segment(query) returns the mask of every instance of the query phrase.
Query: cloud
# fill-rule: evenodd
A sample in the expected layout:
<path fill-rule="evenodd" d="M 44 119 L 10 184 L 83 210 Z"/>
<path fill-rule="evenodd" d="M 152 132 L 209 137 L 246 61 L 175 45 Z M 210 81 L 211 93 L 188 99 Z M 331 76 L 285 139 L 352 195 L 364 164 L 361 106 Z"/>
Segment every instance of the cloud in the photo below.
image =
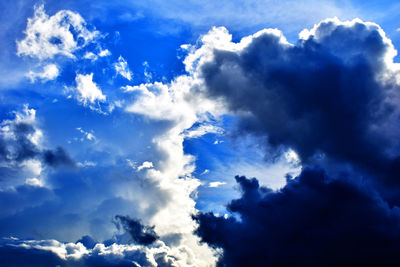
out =
<path fill-rule="evenodd" d="M 230 35 L 225 28 L 214 28 L 198 42 L 203 46 L 186 46 L 188 53 L 185 61 L 187 73 L 167 82 L 155 82 L 123 87 L 124 91 L 103 93 L 107 88 L 104 81 L 95 71 L 102 69 L 103 75 L 110 74 L 100 64 L 110 59 L 101 60 L 94 70 L 85 65 L 75 70 L 75 97 L 85 106 L 98 110 L 101 103 L 117 98 L 120 108 L 108 119 L 68 107 L 68 116 L 57 118 L 58 129 L 53 131 L 52 142 L 63 140 L 58 134 L 69 129 L 76 134 L 77 124 L 85 138 L 94 140 L 94 129 L 97 142 L 70 143 L 80 164 L 74 169 L 46 170 L 45 179 L 23 175 L 24 184 L 0 192 L 0 198 L 17 190 L 25 203 L 10 205 L 8 215 L 0 219 L 0 228 L 3 235 L 18 232 L 18 236 L 39 238 L 30 244 L 27 240 L 11 243 L 3 248 L 12 247 L 20 253 L 49 253 L 63 264 L 97 266 L 117 264 L 197 266 L 209 266 L 215 263 L 214 253 L 220 251 L 198 243 L 199 238 L 192 234 L 197 225 L 190 215 L 196 212 L 196 194 L 201 182 L 193 176 L 196 160 L 194 156 L 185 153 L 183 142 L 187 139 L 201 136 L 207 133 L 223 133 L 214 120 L 224 113 L 240 117 L 238 133 L 250 133 L 264 138 L 266 151 L 275 150 L 293 164 L 311 165 L 316 162 L 340 171 L 334 161 L 350 164 L 367 170 L 368 160 L 374 162 L 383 156 L 391 163 L 396 146 L 395 138 L 386 132 L 396 113 L 390 98 L 395 79 L 394 48 L 377 25 L 357 21 L 348 23 L 332 20 L 321 23 L 311 30 L 302 32 L 301 37 L 295 45 L 288 43 L 281 32 L 269 29 L 245 38 L 239 43 L 233 43 Z M 36 125 L 26 123 L 17 130 L 5 131 L 6 136 L 23 136 L 20 162 L 33 173 L 41 173 L 42 164 L 56 167 L 69 161 L 65 149 L 49 149 L 39 142 Z M 93 39 L 75 40 L 76 44 L 68 46 L 62 43 L 68 37 L 58 37 L 50 41 L 46 39 L 33 45 L 43 47 L 56 45 L 58 50 L 34 51 L 22 46 L 20 54 L 46 61 L 61 56 L 79 59 L 79 54 L 94 61 L 101 56 L 103 49 L 77 52 L 84 47 L 91 47 Z M 120 215 L 116 220 L 137 244 L 121 244 L 110 220 L 117 214 L 128 214 L 141 222 Z M 107 70 L 132 81 L 132 74 L 125 59 L 120 56 L 117 62 Z M 41 238 L 55 238 L 71 242 L 89 233 L 94 239 L 82 238 L 83 247 L 74 243 L 52 242 Z M 49 18 L 39 7 L 27 28 L 31 28 L 35 20 L 51 20 L 55 15 Z M 8 138 L 4 146 L 0 141 L 0 153 L 9 159 Z M 31 205 L 29 196 L 40 196 L 39 189 L 48 192 Z M 72 31 L 71 12 L 66 10 L 68 26 L 63 31 Z M 136 173 L 127 163 L 143 162 Z M 229 257 L 229 248 L 209 242 L 212 246 L 224 248 Z M 234 227 L 243 222 L 228 218 Z M 81 121 L 71 126 L 69 122 L 72 118 Z M 335 116 L 348 118 L 349 122 L 337 120 Z M 388 165 L 375 167 L 375 174 Z M 43 120 L 50 125 L 53 121 L 49 116 Z M 65 107 L 62 100 L 52 106 Z M 5 177 L 11 177 L 12 170 L 7 169 Z M 43 106 L 43 111 L 58 110 Z M 339 86 L 324 86 L 338 82 Z M 317 88 L 327 88 L 322 94 Z M 331 184 L 319 176 L 322 183 Z M 104 242 L 96 242 L 106 238 L 112 238 Z M 351 146 L 357 153 L 349 152 Z M 253 169 L 262 170 L 257 164 Z"/>
<path fill-rule="evenodd" d="M 238 216 L 219 217 L 211 213 L 201 213 L 193 217 L 200 223 L 196 233 L 202 237 L 203 241 L 214 247 L 223 248 L 223 254 L 220 259 L 218 266 L 233 266 L 286 265 L 300 265 L 335 266 L 343 262 L 347 262 L 354 265 L 383 264 L 394 264 L 400 260 L 397 250 L 399 244 L 400 230 L 399 226 L 400 214 L 398 207 L 392 208 L 372 189 L 364 184 L 357 184 L 347 177 L 328 177 L 321 169 L 306 169 L 299 176 L 292 180 L 281 190 L 274 191 L 266 187 L 260 187 L 256 179 L 248 179 L 242 176 L 235 178 L 240 187 L 242 193 L 241 197 L 232 201 L 228 205 L 228 210 Z"/>
<path fill-rule="evenodd" d="M 43 156 L 44 162 L 50 166 L 56 167 L 64 165 L 65 166 L 75 166 L 75 162 L 74 162 L 63 148 L 59 147 L 58 147 L 54 150 L 46 150 L 43 152 Z"/>
<path fill-rule="evenodd" d="M 143 169 L 153 168 L 153 163 L 148 161 L 144 161 L 141 166 L 137 167 L 137 171 L 139 171 Z"/>
<path fill-rule="evenodd" d="M 351 165 L 385 182 L 395 182 L 398 172 L 390 173 L 395 167 L 399 142 L 395 137 L 399 130 L 395 123 L 400 110 L 396 107 L 398 83 L 399 64 L 392 62 L 397 52 L 383 31 L 377 24 L 357 20 L 342 22 L 335 18 L 323 21 L 310 30 L 303 30 L 296 45 L 288 43 L 281 32 L 269 29 L 263 30 L 236 43 L 231 42 L 231 36 L 224 28 L 215 28 L 202 38 L 203 46 L 192 50 L 185 60 L 187 70 L 191 72 L 200 72 L 205 82 L 207 95 L 212 98 L 222 99 L 226 103 L 226 107 L 241 118 L 236 131 L 240 134 L 250 133 L 264 137 L 266 149 L 272 158 L 289 149 L 294 151 L 303 165 L 319 163 L 328 165 L 334 162 Z"/>
<path fill-rule="evenodd" d="M 132 77 L 132 74 L 130 70 L 129 69 L 127 61 L 121 56 L 118 58 L 118 62 L 115 63 L 114 66 L 116 73 L 120 75 L 130 81 L 131 81 Z"/>
<path fill-rule="evenodd" d="M 185 138 L 197 138 L 206 134 L 211 133 L 217 134 L 221 134 L 224 132 L 222 128 L 214 125 L 208 124 L 204 124 L 197 127 L 193 127 L 185 131 L 184 134 Z"/>
<path fill-rule="evenodd" d="M 88 132 L 84 130 L 80 127 L 76 128 L 76 130 L 77 130 L 84 135 L 87 140 L 92 141 L 96 141 L 96 138 L 92 132 Z M 82 141 L 83 141 L 83 138 L 79 139 Z"/>
<path fill-rule="evenodd" d="M 24 184 L 32 186 L 45 186 L 45 177 L 47 172 L 57 169 L 64 169 L 73 168 L 77 165 L 65 149 L 61 147 L 54 149 L 45 145 L 44 135 L 38 124 L 36 116 L 36 110 L 28 107 L 28 105 L 24 105 L 22 111 L 13 112 L 15 117 L 11 119 L 5 119 L 0 124 L 0 190 L 6 190 L 2 193 L 8 194 L 8 190 Z M 24 199 L 23 195 L 28 191 L 21 191 L 21 198 Z"/>
<path fill-rule="evenodd" d="M 56 64 L 47 64 L 43 69 L 43 71 L 38 73 L 36 72 L 30 71 L 27 75 L 29 79 L 30 77 L 31 82 L 35 82 L 37 78 L 44 82 L 45 81 L 53 80 L 58 77 L 59 73 L 59 71 Z"/>
<path fill-rule="evenodd" d="M 115 215 L 115 223 L 118 229 L 119 228 L 123 228 L 130 236 L 135 243 L 141 245 L 149 245 L 155 242 L 159 237 L 155 232 L 154 230 L 154 226 L 145 226 L 140 223 L 140 221 L 133 219 L 128 216 Z"/>
<path fill-rule="evenodd" d="M 216 182 L 210 182 L 208 186 L 208 187 L 212 188 L 216 188 L 218 187 L 226 184 L 226 182 L 214 181 Z"/>
<path fill-rule="evenodd" d="M 193 216 L 200 225 L 196 232 L 208 245 L 224 250 L 217 265 L 221 266 L 296 265 L 323 265 L 334 266 L 346 261 L 354 265 L 379 264 L 393 265 L 400 260 L 396 252 L 400 237 L 398 199 L 399 182 L 398 151 L 398 89 L 399 65 L 393 61 L 397 52 L 383 31 L 378 25 L 357 19 L 343 22 L 335 18 L 322 21 L 311 29 L 302 31 L 296 44 L 289 43 L 280 31 L 267 29 L 243 38 L 239 43 L 233 43 L 227 30 L 223 28 L 214 28 L 202 38 L 202 44 L 198 47 L 188 47 L 189 55 L 185 60 L 186 69 L 204 79 L 206 94 L 211 98 L 223 101 L 227 109 L 239 118 L 235 134 L 245 136 L 249 134 L 264 139 L 264 148 L 268 158 L 284 157 L 290 163 L 304 168 L 298 177 L 286 176 L 286 185 L 277 190 L 261 186 L 255 178 L 251 179 L 241 176 L 235 177 L 242 193 L 241 197 L 230 202 L 227 207 L 232 216 L 226 218 L 210 213 L 199 213 Z"/>
<path fill-rule="evenodd" d="M 42 145 L 43 133 L 37 126 L 36 119 L 36 110 L 28 108 L 28 105 L 24 105 L 22 112 L 14 112 L 15 118 L 11 120 L 3 120 L 0 124 L 1 127 L 0 132 L 0 152 L 1 162 L 11 168 L 22 167 L 33 170 L 33 174 L 40 174 L 42 168 L 40 163 L 53 167 L 57 167 L 61 165 L 74 166 L 74 162 L 63 148 L 59 147 L 55 150 L 47 149 Z"/>
<path fill-rule="evenodd" d="M 29 56 L 40 60 L 51 59 L 55 56 L 60 55 L 71 58 L 75 58 L 74 52 L 83 47 L 94 40 L 99 36 L 99 32 L 95 30 L 91 30 L 87 28 L 85 20 L 77 13 L 67 10 L 62 10 L 51 16 L 50 16 L 45 13 L 43 4 L 34 7 L 34 14 L 33 18 L 28 18 L 27 27 L 25 31 L 25 37 L 23 40 L 17 41 L 17 55 L 22 56 Z"/>
<path fill-rule="evenodd" d="M 92 73 L 84 75 L 82 74 L 77 74 L 75 79 L 76 83 L 77 99 L 82 103 L 85 105 L 95 104 L 97 102 L 103 102 L 107 99 L 106 98 L 105 94 L 104 96 L 101 90 L 93 80 L 93 73 Z"/>
<path fill-rule="evenodd" d="M 99 57 L 103 57 L 110 56 L 111 54 L 111 52 L 107 49 L 103 49 L 105 50 L 99 50 L 101 51 L 97 53 L 99 54 L 96 54 L 92 52 L 89 52 L 91 51 L 85 53 L 83 57 L 85 59 L 89 59 L 93 61 L 96 61 Z"/>
<path fill-rule="evenodd" d="M 119 244 L 113 242 L 107 245 L 101 243 L 97 243 L 89 237 L 84 237 L 76 243 L 64 243 L 54 240 L 20 240 L 16 238 L 9 238 L 1 240 L 0 245 L 0 261 L 7 266 L 83 266 L 87 267 L 110 266 L 149 266 L 153 267 L 160 266 L 182 266 L 181 259 L 176 257 L 170 249 L 161 242 L 158 243 L 149 248 L 143 246 Z M 90 246 L 86 248 L 83 243 Z"/>

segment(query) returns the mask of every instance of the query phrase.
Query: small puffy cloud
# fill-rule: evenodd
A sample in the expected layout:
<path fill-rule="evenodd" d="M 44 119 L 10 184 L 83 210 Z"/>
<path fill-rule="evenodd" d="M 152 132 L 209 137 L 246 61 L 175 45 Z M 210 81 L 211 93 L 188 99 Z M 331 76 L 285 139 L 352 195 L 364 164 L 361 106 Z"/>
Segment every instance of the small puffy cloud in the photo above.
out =
<path fill-rule="evenodd" d="M 223 133 L 223 129 L 217 126 L 209 124 L 204 124 L 197 127 L 192 128 L 184 132 L 183 134 L 185 138 L 197 138 L 206 134 L 211 133 L 217 134 L 221 134 Z"/>
<path fill-rule="evenodd" d="M 99 32 L 95 30 L 90 30 L 87 28 L 85 20 L 77 13 L 67 10 L 61 10 L 52 16 L 46 15 L 43 4 L 34 8 L 34 14 L 32 18 L 28 18 L 28 22 L 25 32 L 25 37 L 23 40 L 17 41 L 17 55 L 24 56 L 28 56 L 39 59 L 39 60 L 50 59 L 57 55 L 62 55 L 71 58 L 75 58 L 74 53 L 77 50 L 85 46 L 99 36 Z"/>
<path fill-rule="evenodd" d="M 41 187 L 44 185 L 43 181 L 40 180 L 36 178 L 28 178 L 25 180 L 25 184 L 32 186 L 36 186 Z"/>
<path fill-rule="evenodd" d="M 80 127 L 79 127 L 77 128 L 76 129 L 76 130 L 83 134 L 85 138 L 86 139 L 90 141 L 96 141 L 96 138 L 92 132 L 88 132 L 84 130 Z M 82 137 L 80 141 L 83 141 L 83 139 Z"/>
<path fill-rule="evenodd" d="M 57 65 L 53 64 L 49 64 L 45 66 L 44 67 L 42 72 L 36 72 L 30 71 L 27 75 L 27 77 L 32 81 L 30 82 L 34 82 L 38 79 L 40 79 L 42 82 L 50 80 L 54 80 L 59 75 L 59 71 Z"/>
<path fill-rule="evenodd" d="M 122 76 L 128 80 L 130 81 L 132 78 L 132 74 L 130 70 L 129 69 L 127 61 L 121 56 L 118 58 L 118 62 L 114 63 L 114 66 L 116 73 Z"/>
<path fill-rule="evenodd" d="M 77 74 L 76 79 L 75 77 L 76 85 L 76 90 L 78 94 L 77 97 L 80 102 L 81 102 L 85 105 L 89 104 L 93 104 L 97 102 L 103 102 L 107 99 L 106 98 L 105 94 L 104 96 L 101 90 L 93 80 L 93 73 L 90 74 L 86 74 L 86 75 L 81 74 Z"/>
<path fill-rule="evenodd" d="M 88 52 L 82 57 L 85 59 L 93 60 L 93 61 L 97 60 L 98 56 L 92 52 Z"/>
<path fill-rule="evenodd" d="M 101 50 L 98 54 L 99 57 L 103 57 L 110 56 L 111 54 L 111 52 L 107 49 L 103 49 L 105 50 Z"/>
<path fill-rule="evenodd" d="M 141 171 L 143 169 L 153 168 L 153 163 L 148 161 L 144 161 L 146 162 L 143 162 L 141 166 L 137 167 L 137 171 Z"/>
<path fill-rule="evenodd" d="M 216 188 L 218 187 L 226 184 L 226 182 L 223 182 L 218 181 L 214 182 L 210 182 L 208 186 L 208 187 L 212 188 Z"/>
<path fill-rule="evenodd" d="M 84 56 L 83 57 L 84 59 L 88 59 L 94 61 L 95 61 L 100 57 L 105 57 L 111 55 L 111 52 L 107 49 L 103 49 L 105 50 L 99 50 L 101 51 L 97 54 L 94 53 L 90 51 L 86 52 Z"/>

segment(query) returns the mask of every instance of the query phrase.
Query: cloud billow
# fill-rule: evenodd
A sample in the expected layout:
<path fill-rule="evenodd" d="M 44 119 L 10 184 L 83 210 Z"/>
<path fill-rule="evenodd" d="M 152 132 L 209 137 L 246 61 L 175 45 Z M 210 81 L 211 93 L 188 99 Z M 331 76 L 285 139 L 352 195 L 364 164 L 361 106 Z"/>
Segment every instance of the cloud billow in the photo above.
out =
<path fill-rule="evenodd" d="M 115 216 L 115 223 L 117 227 L 118 228 L 122 228 L 129 234 L 133 241 L 134 242 L 141 245 L 149 245 L 156 241 L 159 237 L 155 232 L 154 230 L 154 226 L 150 227 L 151 226 L 146 226 L 141 224 L 140 221 L 133 219 L 128 216 L 124 216 L 119 215 Z"/>
<path fill-rule="evenodd" d="M 193 217 L 200 224 L 196 232 L 207 244 L 224 250 L 218 264 L 222 266 L 274 266 L 279 265 L 316 266 L 336 266 L 344 263 L 352 265 L 383 265 L 398 264 L 400 260 L 396 251 L 400 248 L 399 186 L 398 119 L 399 111 L 397 106 L 399 65 L 392 61 L 397 52 L 390 41 L 378 25 L 357 20 L 342 22 L 337 19 L 328 19 L 315 26 L 311 31 L 303 30 L 296 45 L 288 43 L 278 30 L 264 30 L 244 39 L 239 43 L 232 43 L 227 30 L 215 28 L 203 38 L 203 47 L 198 50 L 208 53 L 192 54 L 194 58 L 186 62 L 190 69 L 199 71 L 205 83 L 205 92 L 209 97 L 222 100 L 230 111 L 234 112 L 241 118 L 236 130 L 241 134 L 251 134 L 264 137 L 267 155 L 272 156 L 291 149 L 297 153 L 303 167 L 302 173 L 293 179 L 289 176 L 287 185 L 276 191 L 259 185 L 257 180 L 237 176 L 236 180 L 240 185 L 242 196 L 228 204 L 227 209 L 238 216 L 223 217 L 210 213 L 199 213 Z"/>
<path fill-rule="evenodd" d="M 328 177 L 321 169 L 306 169 L 299 177 L 289 182 L 281 191 L 273 191 L 265 187 L 260 187 L 256 179 L 248 179 L 243 176 L 236 178 L 243 195 L 229 203 L 228 210 L 239 215 L 240 219 L 219 217 L 211 213 L 202 213 L 194 217 L 200 225 L 196 233 L 201 236 L 203 241 L 215 247 L 221 247 L 225 250 L 219 262 L 219 266 L 276 266 L 285 265 L 308 266 L 337 266 L 344 263 L 352 265 L 381 265 L 398 263 L 400 258 L 397 252 L 400 246 L 400 210 L 396 208 L 392 209 L 370 188 L 352 183 L 349 179 Z"/>
<path fill-rule="evenodd" d="M 277 150 L 290 148 L 296 151 L 304 164 L 314 161 L 316 155 L 322 155 L 336 161 L 348 162 L 376 173 L 388 168 L 397 156 L 393 148 L 398 147 L 397 139 L 392 137 L 393 125 L 399 112 L 390 98 L 395 97 L 398 86 L 394 81 L 395 74 L 393 60 L 394 48 L 378 25 L 357 20 L 346 23 L 335 20 L 327 20 L 318 25 L 308 33 L 304 31 L 296 45 L 288 44 L 283 37 L 275 32 L 262 32 L 252 37 L 248 44 L 239 51 L 231 51 L 224 49 L 214 49 L 213 59 L 200 66 L 207 88 L 208 94 L 212 97 L 222 97 L 232 111 L 244 113 L 238 131 L 249 132 L 266 137 L 269 147 Z"/>

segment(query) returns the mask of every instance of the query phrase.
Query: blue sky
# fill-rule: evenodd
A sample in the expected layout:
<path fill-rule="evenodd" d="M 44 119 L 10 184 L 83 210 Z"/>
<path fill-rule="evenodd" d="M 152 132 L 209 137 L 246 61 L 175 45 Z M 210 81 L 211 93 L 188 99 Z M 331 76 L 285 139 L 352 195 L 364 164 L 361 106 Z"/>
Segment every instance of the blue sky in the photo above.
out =
<path fill-rule="evenodd" d="M 252 223 L 259 220 L 273 228 L 277 223 L 260 215 L 254 199 L 280 209 L 284 219 L 293 204 L 275 199 L 297 196 L 299 201 L 318 202 L 310 192 L 310 200 L 297 191 L 317 184 L 329 194 L 332 184 L 339 183 L 338 194 L 350 187 L 362 191 L 354 201 L 365 198 L 358 181 L 364 180 L 384 205 L 397 208 L 396 190 L 381 181 L 391 180 L 397 173 L 386 174 L 386 169 L 395 170 L 399 145 L 396 140 L 399 69 L 396 48 L 400 47 L 399 3 L 395 1 L 275 1 L 271 0 L 233 1 L 138 1 L 128 0 L 106 1 L 4 1 L 0 3 L 0 242 L 0 258 L 12 267 L 30 260 L 32 266 L 54 265 L 111 266 L 214 266 L 217 262 L 231 266 L 266 260 L 253 251 L 242 250 L 230 245 L 238 241 L 211 231 L 208 225 L 213 225 L 223 232 L 257 229 Z M 261 231 L 250 243 L 268 251 L 274 246 L 263 247 L 262 242 L 256 237 L 271 234 Z M 237 174 L 258 180 L 235 179 Z M 316 215 L 305 209 L 304 213 L 311 218 Z M 327 178 L 315 170 L 325 169 Z M 311 184 L 309 176 L 319 181 Z M 283 262 L 278 258 L 270 264 Z"/>

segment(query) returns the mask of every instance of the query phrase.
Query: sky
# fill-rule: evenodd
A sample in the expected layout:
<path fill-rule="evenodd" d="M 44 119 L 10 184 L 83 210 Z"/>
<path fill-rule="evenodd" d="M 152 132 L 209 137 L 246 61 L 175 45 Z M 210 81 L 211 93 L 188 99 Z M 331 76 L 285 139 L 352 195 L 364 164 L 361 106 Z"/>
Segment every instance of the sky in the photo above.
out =
<path fill-rule="evenodd" d="M 0 0 L 0 261 L 5 266 L 265 266 L 287 265 L 308 266 L 336 266 L 345 262 L 352 265 L 398 265 L 400 261 L 400 144 L 398 140 L 400 111 L 400 61 L 396 51 L 400 44 L 400 4 L 395 1 L 325 0 L 279 1 L 275 0 L 219 1 L 172 0 L 60 1 Z"/>

